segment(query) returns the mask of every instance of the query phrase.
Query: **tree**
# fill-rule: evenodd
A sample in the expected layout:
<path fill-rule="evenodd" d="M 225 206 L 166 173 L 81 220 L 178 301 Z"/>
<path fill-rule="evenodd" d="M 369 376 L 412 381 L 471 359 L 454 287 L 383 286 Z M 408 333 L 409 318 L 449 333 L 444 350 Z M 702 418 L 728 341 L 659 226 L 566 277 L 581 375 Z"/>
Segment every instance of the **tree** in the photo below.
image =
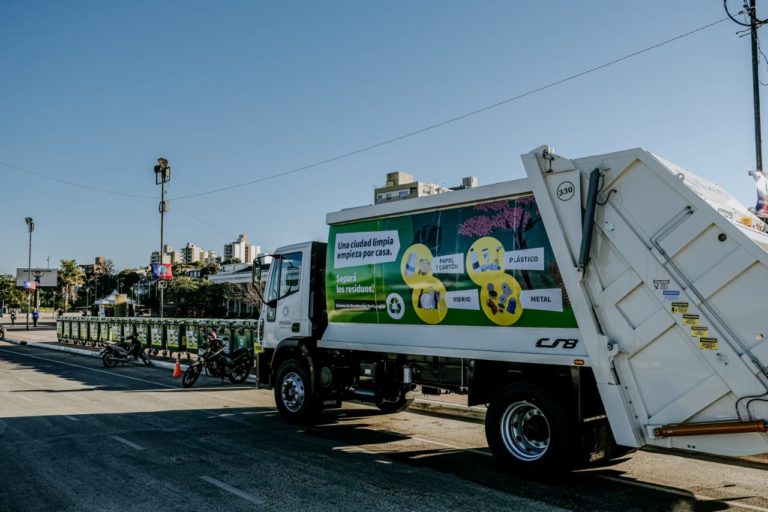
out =
<path fill-rule="evenodd" d="M 201 270 L 201 277 L 204 278 L 210 275 L 217 274 L 220 270 L 220 265 L 214 262 L 205 265 Z"/>
<path fill-rule="evenodd" d="M 7 307 L 17 308 L 22 306 L 26 300 L 24 292 L 20 288 L 16 286 L 15 278 L 10 275 L 0 275 L 0 301 L 4 302 Z"/>
<path fill-rule="evenodd" d="M 262 303 L 262 290 L 252 283 L 238 284 L 229 283 L 224 285 L 225 286 L 224 295 L 225 299 L 238 302 L 242 305 L 251 306 L 254 312 L 258 312 Z"/>
<path fill-rule="evenodd" d="M 217 317 L 223 312 L 224 299 L 223 294 L 223 286 L 206 280 L 193 279 L 187 276 L 178 276 L 169 282 L 169 286 L 166 292 L 166 305 L 169 310 L 174 310 L 174 315 L 182 317 Z"/>
<path fill-rule="evenodd" d="M 65 311 L 67 311 L 70 302 L 74 302 L 77 298 L 77 291 L 79 287 L 83 285 L 85 276 L 83 271 L 74 259 L 68 260 L 62 259 L 58 275 L 58 283 L 61 289 L 61 293 L 65 303 Z"/>
<path fill-rule="evenodd" d="M 98 294 L 99 284 L 101 284 L 102 293 L 105 295 L 111 290 L 106 290 L 107 282 L 105 282 L 103 278 L 112 276 L 115 272 L 113 260 L 109 259 L 104 259 L 103 261 L 99 261 L 94 264 L 93 276 L 95 297 Z"/>

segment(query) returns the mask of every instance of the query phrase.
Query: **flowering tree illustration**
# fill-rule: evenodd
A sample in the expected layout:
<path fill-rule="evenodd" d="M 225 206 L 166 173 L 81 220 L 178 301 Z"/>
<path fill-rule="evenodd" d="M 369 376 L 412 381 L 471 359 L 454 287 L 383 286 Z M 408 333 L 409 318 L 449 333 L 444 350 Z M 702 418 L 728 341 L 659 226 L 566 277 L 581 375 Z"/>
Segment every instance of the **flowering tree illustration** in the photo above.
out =
<path fill-rule="evenodd" d="M 540 216 L 533 197 L 525 197 L 509 201 L 505 200 L 479 204 L 472 208 L 480 214 L 468 218 L 459 225 L 459 235 L 470 237 L 478 237 L 489 236 L 496 230 L 513 230 L 514 247 L 508 249 L 514 250 L 527 249 L 527 243 L 525 234 L 540 221 Z M 527 289 L 533 288 L 528 271 L 522 270 L 521 275 Z"/>

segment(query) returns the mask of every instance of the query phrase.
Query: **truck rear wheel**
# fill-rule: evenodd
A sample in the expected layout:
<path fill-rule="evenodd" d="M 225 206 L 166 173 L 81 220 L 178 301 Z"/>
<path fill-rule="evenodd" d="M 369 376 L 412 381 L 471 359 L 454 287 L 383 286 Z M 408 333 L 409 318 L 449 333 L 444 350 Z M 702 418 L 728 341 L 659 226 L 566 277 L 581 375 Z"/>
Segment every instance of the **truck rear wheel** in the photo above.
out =
<path fill-rule="evenodd" d="M 516 384 L 503 389 L 491 400 L 486 416 L 485 427 L 487 440 L 494 457 L 508 469 L 516 474 L 543 476 L 560 473 L 570 470 L 572 466 L 572 448 L 567 416 L 560 403 L 548 392 L 539 386 L 528 384 Z"/>
<path fill-rule="evenodd" d="M 313 394 L 312 384 L 309 377 L 309 373 L 304 364 L 294 359 L 289 359 L 282 363 L 277 372 L 276 385 L 274 389 L 275 400 L 278 411 L 283 419 L 288 422 L 302 424 L 311 423 L 315 418 L 318 412 L 317 406 Z"/>

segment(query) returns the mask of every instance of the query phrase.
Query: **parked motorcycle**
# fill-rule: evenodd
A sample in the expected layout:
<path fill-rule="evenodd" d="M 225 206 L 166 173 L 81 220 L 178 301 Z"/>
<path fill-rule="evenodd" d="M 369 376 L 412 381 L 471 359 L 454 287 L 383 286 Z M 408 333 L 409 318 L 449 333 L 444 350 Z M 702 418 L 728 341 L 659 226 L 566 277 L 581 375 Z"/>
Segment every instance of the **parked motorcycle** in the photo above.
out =
<path fill-rule="evenodd" d="M 140 359 L 145 365 L 150 366 L 152 365 L 145 347 L 141 343 L 138 337 L 135 334 L 130 336 L 120 344 L 106 342 L 99 353 L 104 367 L 111 368 L 115 366 L 120 362 L 124 363 L 129 362 L 138 362 Z"/>
<path fill-rule="evenodd" d="M 5 338 L 6 334 L 6 330 L 4 326 L 5 325 L 0 324 L 0 340 L 6 339 Z"/>
<path fill-rule="evenodd" d="M 210 375 L 223 379 L 226 375 L 232 383 L 239 384 L 245 381 L 250 373 L 253 361 L 250 351 L 246 349 L 238 349 L 230 357 L 226 355 L 223 340 L 215 338 L 203 342 L 198 349 L 198 360 L 187 367 L 183 376 L 182 383 L 185 388 L 192 387 L 204 370 Z"/>

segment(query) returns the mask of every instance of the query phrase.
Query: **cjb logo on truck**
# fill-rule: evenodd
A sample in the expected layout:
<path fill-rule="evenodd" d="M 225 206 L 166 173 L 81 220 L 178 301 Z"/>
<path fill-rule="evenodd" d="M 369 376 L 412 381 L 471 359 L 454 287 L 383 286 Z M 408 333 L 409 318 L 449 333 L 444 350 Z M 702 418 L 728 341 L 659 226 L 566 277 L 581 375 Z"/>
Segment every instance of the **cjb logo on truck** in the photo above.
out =
<path fill-rule="evenodd" d="M 545 348 L 552 349 L 560 347 L 564 349 L 575 349 L 577 345 L 579 340 L 573 339 L 560 338 L 553 340 L 549 338 L 540 338 L 535 345 L 538 348 Z"/>

